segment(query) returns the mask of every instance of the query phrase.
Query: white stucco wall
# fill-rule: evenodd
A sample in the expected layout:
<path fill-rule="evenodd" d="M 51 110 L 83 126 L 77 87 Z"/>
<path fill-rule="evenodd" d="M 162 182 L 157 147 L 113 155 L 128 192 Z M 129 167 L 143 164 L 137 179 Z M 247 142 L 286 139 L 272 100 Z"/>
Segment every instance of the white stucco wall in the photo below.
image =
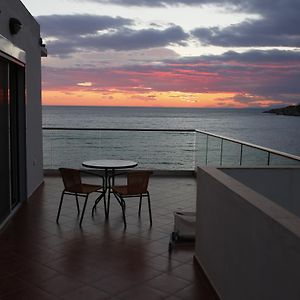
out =
<path fill-rule="evenodd" d="M 0 0 L 0 34 L 10 40 L 13 44 L 26 52 L 26 101 L 27 143 L 27 184 L 28 196 L 30 196 L 33 192 L 43 181 L 43 164 L 42 141 L 42 119 L 41 96 L 41 51 L 39 43 L 40 32 L 40 28 L 38 24 L 19 0 Z M 9 18 L 12 17 L 19 19 L 23 25 L 19 33 L 15 35 L 11 35 L 9 29 Z"/>
<path fill-rule="evenodd" d="M 275 203 L 225 173 L 221 169 L 204 167 L 198 168 L 197 179 L 197 212 L 195 258 L 202 266 L 211 282 L 222 299 L 227 300 L 264 300 L 268 299 L 277 300 L 287 299 L 292 300 L 300 300 L 300 221 L 298 217 L 279 206 Z"/>

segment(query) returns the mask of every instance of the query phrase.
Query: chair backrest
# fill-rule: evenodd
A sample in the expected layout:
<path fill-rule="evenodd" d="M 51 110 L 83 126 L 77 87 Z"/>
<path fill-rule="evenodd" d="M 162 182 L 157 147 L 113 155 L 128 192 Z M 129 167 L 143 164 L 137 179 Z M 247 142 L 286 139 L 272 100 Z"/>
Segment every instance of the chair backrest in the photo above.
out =
<path fill-rule="evenodd" d="M 80 171 L 76 169 L 66 168 L 59 168 L 63 181 L 65 189 L 67 190 L 71 188 L 76 185 L 80 185 L 81 183 L 81 178 Z"/>
<path fill-rule="evenodd" d="M 137 194 L 146 193 L 147 191 L 148 186 L 149 178 L 153 172 L 151 171 L 135 171 L 128 173 L 127 176 L 128 193 L 133 195 Z"/>

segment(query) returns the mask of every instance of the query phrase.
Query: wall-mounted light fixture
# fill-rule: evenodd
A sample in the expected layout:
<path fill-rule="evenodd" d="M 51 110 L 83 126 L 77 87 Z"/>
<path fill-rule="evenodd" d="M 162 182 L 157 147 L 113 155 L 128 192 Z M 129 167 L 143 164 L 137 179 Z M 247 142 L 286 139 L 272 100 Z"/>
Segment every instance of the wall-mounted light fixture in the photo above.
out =
<path fill-rule="evenodd" d="M 39 44 L 41 48 L 41 57 L 47 57 L 47 53 L 48 55 L 46 45 L 44 44 L 42 39 L 40 36 L 39 40 Z"/>
<path fill-rule="evenodd" d="M 13 35 L 17 34 L 20 30 L 22 28 L 22 24 L 18 19 L 14 18 L 10 18 L 9 23 L 10 33 Z"/>

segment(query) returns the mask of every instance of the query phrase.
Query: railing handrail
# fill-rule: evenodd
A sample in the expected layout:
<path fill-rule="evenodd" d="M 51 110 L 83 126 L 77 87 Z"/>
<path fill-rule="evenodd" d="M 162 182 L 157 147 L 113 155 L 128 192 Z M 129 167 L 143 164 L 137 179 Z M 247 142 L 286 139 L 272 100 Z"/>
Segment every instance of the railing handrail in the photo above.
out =
<path fill-rule="evenodd" d="M 143 129 L 137 128 L 89 128 L 65 127 L 44 127 L 41 129 L 46 130 L 56 130 L 61 131 L 65 130 L 74 131 L 86 131 L 84 130 L 93 131 L 127 131 L 154 132 L 161 132 L 159 131 L 166 132 L 195 132 L 195 129 L 174 129 L 148 128 L 141 128 Z"/>
<path fill-rule="evenodd" d="M 195 132 L 218 138 L 231 142 L 242 145 L 247 146 L 273 154 L 288 158 L 293 160 L 300 161 L 300 156 L 295 155 L 280 151 L 272 149 L 267 147 L 261 146 L 247 142 L 242 141 L 237 139 L 225 137 L 224 136 L 211 133 L 204 131 L 200 131 L 202 130 L 195 129 Z"/>
<path fill-rule="evenodd" d="M 258 145 L 232 138 L 229 138 L 221 135 L 215 134 L 197 129 L 183 129 L 149 128 L 98 128 L 66 127 L 43 127 L 42 130 L 75 131 L 127 131 L 150 132 L 196 132 L 217 138 L 245 146 L 249 146 L 249 147 L 264 151 L 268 153 L 276 155 L 290 159 L 300 162 L 300 156 L 295 155 L 280 151 Z"/>

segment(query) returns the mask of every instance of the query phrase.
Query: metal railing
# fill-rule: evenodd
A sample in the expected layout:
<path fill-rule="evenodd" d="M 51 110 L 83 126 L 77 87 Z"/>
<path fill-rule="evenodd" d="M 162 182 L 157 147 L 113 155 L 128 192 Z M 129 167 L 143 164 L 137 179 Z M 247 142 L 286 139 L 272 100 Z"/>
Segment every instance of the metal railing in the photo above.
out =
<path fill-rule="evenodd" d="M 298 156 L 278 151 L 268 148 L 226 137 L 198 130 L 195 130 L 196 137 L 195 152 L 195 164 L 198 165 L 231 166 L 259 166 L 300 166 L 300 157 Z"/>
<path fill-rule="evenodd" d="M 44 151 L 44 169 L 56 169 L 62 165 L 76 167 L 80 167 L 82 161 L 86 160 L 102 158 L 134 160 L 139 162 L 139 168 L 148 169 L 173 170 L 194 170 L 195 130 L 177 129 L 135 129 L 113 128 L 53 128 L 43 127 Z"/>
<path fill-rule="evenodd" d="M 197 165 L 230 166 L 259 166 L 300 165 L 300 157 L 249 143 L 194 129 L 139 129 L 117 128 L 65 128 L 43 127 L 44 149 L 44 169 L 56 169 L 62 166 L 81 167 L 81 161 L 100 158 L 128 159 L 138 161 L 140 168 L 146 169 L 169 170 L 194 170 Z"/>

